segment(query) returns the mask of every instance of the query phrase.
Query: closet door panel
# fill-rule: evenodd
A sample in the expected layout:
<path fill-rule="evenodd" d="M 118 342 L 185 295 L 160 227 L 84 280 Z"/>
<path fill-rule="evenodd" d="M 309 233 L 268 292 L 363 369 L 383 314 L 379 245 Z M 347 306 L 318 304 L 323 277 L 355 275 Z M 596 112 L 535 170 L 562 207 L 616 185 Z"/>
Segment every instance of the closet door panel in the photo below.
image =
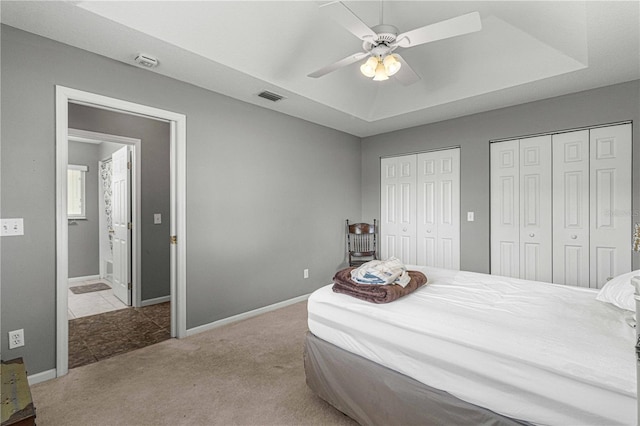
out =
<path fill-rule="evenodd" d="M 433 266 L 450 269 L 459 269 L 459 229 L 460 225 L 459 188 L 459 148 L 417 154 L 418 171 L 417 184 L 418 189 L 417 200 L 417 233 L 418 237 L 417 256 L 419 265 Z"/>
<path fill-rule="evenodd" d="M 438 256 L 438 228 L 437 219 L 439 206 L 437 201 L 438 193 L 439 192 L 437 187 L 439 182 L 437 171 L 437 160 L 432 153 L 417 154 L 417 165 L 418 169 L 417 182 L 418 191 L 417 196 L 417 261 L 419 265 L 430 266 L 437 266 Z"/>
<path fill-rule="evenodd" d="M 412 264 L 416 263 L 416 238 L 415 234 L 416 220 L 416 187 L 415 183 L 416 175 L 416 159 L 415 155 L 381 159 L 381 241 L 380 254 L 383 259 L 395 256 L 405 263 Z"/>
<path fill-rule="evenodd" d="M 519 189 L 520 185 L 519 156 L 519 140 L 493 143 L 490 145 L 491 201 L 491 274 L 518 278 L 520 274 L 520 255 L 519 251 L 520 231 L 520 208 Z"/>
<path fill-rule="evenodd" d="M 436 266 L 437 238 L 436 211 L 436 183 L 432 175 L 435 173 L 425 175 L 425 164 L 419 162 L 418 170 L 419 176 L 423 177 L 422 181 L 418 186 L 418 192 L 417 196 L 418 202 L 417 227 L 417 264 L 427 266 Z"/>
<path fill-rule="evenodd" d="M 552 278 L 552 204 L 551 181 L 551 135 L 523 139 L 519 140 L 520 158 L 520 278 L 534 280 L 550 282 Z"/>
<path fill-rule="evenodd" d="M 584 130 L 553 135 L 552 143 L 553 149 L 553 265 L 553 283 L 589 287 L 589 281 L 589 130 Z"/>
<path fill-rule="evenodd" d="M 590 214 L 590 288 L 601 288 L 609 278 L 631 270 L 631 124 L 590 129 L 590 156 L 591 166 L 590 177 L 591 181 L 590 190 L 591 203 Z"/>
<path fill-rule="evenodd" d="M 563 275 L 560 277 L 563 281 L 559 283 L 575 286 L 586 286 L 582 283 L 589 283 L 588 251 L 587 253 L 588 247 L 584 247 L 577 245 L 566 244 L 563 246 L 564 252 L 558 253 L 554 252 L 554 266 L 561 261 L 563 268 Z"/>
<path fill-rule="evenodd" d="M 396 202 L 398 198 L 396 194 L 398 177 L 398 163 L 396 158 L 383 158 L 381 161 L 381 217 L 380 256 L 383 259 L 396 255 L 396 247 L 398 243 L 398 237 L 399 225 L 397 217 L 397 211 Z"/>
<path fill-rule="evenodd" d="M 443 151 L 434 152 L 438 159 L 439 173 L 439 190 L 437 216 L 438 235 L 437 266 L 448 269 L 460 269 L 459 251 L 460 231 L 460 150 L 456 148 Z"/>
<path fill-rule="evenodd" d="M 437 253 L 440 257 L 438 260 L 439 267 L 447 269 L 459 270 L 459 262 L 457 262 L 458 258 L 457 254 L 454 249 L 454 242 L 453 238 L 444 237 L 439 239 L 439 247 Z"/>
<path fill-rule="evenodd" d="M 400 227 L 401 243 L 397 249 L 397 257 L 405 264 L 416 264 L 416 164 L 416 159 L 414 155 L 409 156 L 399 157 L 400 171 L 399 182 L 402 188 L 400 205 L 401 209 L 400 218 L 401 216 Z"/>

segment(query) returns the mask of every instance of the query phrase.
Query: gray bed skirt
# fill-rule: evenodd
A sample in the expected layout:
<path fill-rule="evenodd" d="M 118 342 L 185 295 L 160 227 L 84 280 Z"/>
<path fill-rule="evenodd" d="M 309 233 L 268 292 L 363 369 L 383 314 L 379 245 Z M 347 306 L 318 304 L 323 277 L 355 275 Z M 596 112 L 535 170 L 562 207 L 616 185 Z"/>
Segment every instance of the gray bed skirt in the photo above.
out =
<path fill-rule="evenodd" d="M 443 391 L 429 387 L 411 378 L 335 346 L 307 332 L 304 355 L 304 363 L 307 385 L 321 398 L 362 425 L 520 425 L 528 423 L 508 418 L 481 407 L 463 401 Z"/>

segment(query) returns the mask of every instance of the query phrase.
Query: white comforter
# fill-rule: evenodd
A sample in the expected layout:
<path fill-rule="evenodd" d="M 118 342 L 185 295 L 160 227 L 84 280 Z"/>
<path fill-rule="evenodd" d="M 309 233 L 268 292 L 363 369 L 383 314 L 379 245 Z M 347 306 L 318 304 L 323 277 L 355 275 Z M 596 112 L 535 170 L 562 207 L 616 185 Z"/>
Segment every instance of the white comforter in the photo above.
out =
<path fill-rule="evenodd" d="M 595 299 L 596 292 L 592 290 L 481 274 L 420 267 L 408 267 L 425 272 L 430 284 L 410 295 L 386 305 L 377 305 L 332 292 L 330 285 L 317 290 L 309 297 L 309 329 L 315 335 L 342 348 L 400 372 L 428 385 L 448 392 L 465 401 L 488 408 L 503 415 L 540 424 L 575 425 L 636 424 L 635 332 L 624 320 L 630 314 Z"/>

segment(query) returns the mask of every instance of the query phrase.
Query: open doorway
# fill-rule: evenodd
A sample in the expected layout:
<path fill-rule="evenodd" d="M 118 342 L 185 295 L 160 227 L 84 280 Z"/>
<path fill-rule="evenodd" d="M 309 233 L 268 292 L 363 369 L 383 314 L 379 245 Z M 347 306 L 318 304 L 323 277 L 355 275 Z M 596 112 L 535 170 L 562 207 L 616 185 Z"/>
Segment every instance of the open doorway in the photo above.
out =
<path fill-rule="evenodd" d="M 141 304 L 141 251 L 142 247 L 141 216 L 141 139 L 73 128 L 69 128 L 68 151 L 67 208 L 68 222 L 69 298 L 68 309 L 69 319 L 89 316 Z M 69 112 L 70 122 L 91 127 L 92 123 L 84 117 L 91 115 L 102 121 L 106 121 L 102 111 L 94 108 L 72 105 Z M 165 249 L 166 255 L 159 260 L 166 263 L 164 297 L 154 302 L 169 301 L 168 244 Z M 166 206 L 162 209 L 168 221 L 168 194 L 163 201 Z M 169 234 L 168 223 L 155 233 Z M 116 235 L 116 229 L 121 232 L 125 231 L 125 237 Z M 167 153 L 166 175 L 169 175 Z M 166 128 L 167 150 L 169 136 Z M 169 182 L 166 178 L 167 191 Z"/>
<path fill-rule="evenodd" d="M 185 294 L 185 262 L 186 256 L 184 244 L 185 216 L 184 194 L 185 190 L 185 170 L 186 116 L 179 114 L 58 86 L 56 90 L 57 220 L 57 346 L 56 376 L 67 374 L 69 366 L 69 303 L 68 299 L 70 271 L 69 258 L 69 223 L 67 202 L 69 153 L 69 138 L 77 137 L 95 140 L 95 135 L 88 131 L 78 136 L 77 130 L 70 130 L 70 110 L 87 108 L 113 114 L 117 113 L 132 119 L 142 117 L 164 123 L 169 132 L 169 188 L 160 188 L 162 192 L 169 193 L 169 214 L 151 215 L 151 223 L 157 225 L 164 219 L 169 221 L 169 232 L 164 234 L 164 247 L 169 247 L 168 258 L 169 293 L 154 297 L 153 291 L 144 292 L 140 256 L 142 245 L 141 230 L 144 222 L 140 215 L 141 207 L 140 196 L 141 192 L 140 179 L 134 179 L 129 193 L 136 198 L 129 206 L 137 210 L 138 214 L 121 214 L 119 218 L 113 218 L 113 229 L 117 224 L 131 234 L 131 250 L 119 250 L 128 246 L 129 242 L 114 234 L 112 240 L 114 244 L 122 244 L 113 253 L 111 262 L 100 253 L 97 274 L 100 279 L 107 278 L 112 273 L 112 281 L 124 284 L 124 289 L 130 282 L 132 294 L 121 296 L 137 313 L 139 309 L 147 309 L 151 317 L 159 310 L 151 307 L 170 303 L 170 337 L 182 337 L 186 335 Z M 124 144 L 125 165 L 130 160 L 132 170 L 140 172 L 142 151 L 138 142 L 127 138 L 107 142 Z M 113 257 L 124 259 L 118 267 Z M 128 161 L 129 150 L 133 153 Z M 114 277 L 120 272 L 121 279 Z M 124 198 L 131 200 L 128 194 Z"/>
<path fill-rule="evenodd" d="M 68 362 L 69 369 L 100 361 L 109 357 L 147 346 L 170 338 L 170 307 L 168 257 L 168 243 L 164 248 L 165 255 L 160 261 L 166 263 L 164 300 L 152 300 L 148 305 L 157 305 L 150 311 L 119 312 L 140 306 L 140 296 L 131 296 L 141 292 L 141 262 L 140 250 L 143 246 L 141 235 L 141 196 L 141 162 L 141 139 L 72 128 L 77 125 L 87 128 L 97 127 L 131 131 L 128 127 L 147 119 L 147 125 L 155 125 L 165 136 L 157 150 L 165 157 L 163 174 L 169 176 L 169 127 L 167 123 L 149 122 L 147 118 L 123 116 L 122 114 L 90 107 L 71 104 L 69 108 L 67 196 L 69 281 L 68 302 L 69 335 Z M 161 228 L 155 232 L 169 235 L 168 224 L 162 225 L 161 220 L 153 222 Z M 168 195 L 163 200 L 162 212 L 168 221 Z M 142 125 L 137 125 L 137 134 L 149 135 Z M 168 193 L 169 178 L 163 184 L 164 193 Z"/>

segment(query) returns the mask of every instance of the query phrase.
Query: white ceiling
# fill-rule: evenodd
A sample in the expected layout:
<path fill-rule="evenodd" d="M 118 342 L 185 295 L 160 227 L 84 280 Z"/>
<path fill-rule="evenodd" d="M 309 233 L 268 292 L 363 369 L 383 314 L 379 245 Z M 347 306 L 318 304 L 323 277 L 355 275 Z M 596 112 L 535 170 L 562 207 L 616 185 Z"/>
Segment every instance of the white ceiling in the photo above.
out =
<path fill-rule="evenodd" d="M 301 1 L 184 1 L 164 2 L 103 1 L 43 2 L 1 1 L 1 19 L 3 23 L 130 64 L 138 52 L 150 54 L 160 59 L 160 66 L 150 71 L 168 76 L 245 101 L 362 137 L 640 78 L 640 2 L 548 1 L 532 2 L 387 1 L 383 3 L 384 23 L 394 25 L 402 32 L 474 11 L 480 12 L 483 29 L 479 32 L 418 46 L 399 52 L 422 79 L 409 87 L 393 80 L 375 82 L 360 75 L 359 62 L 315 80 L 306 76 L 313 71 L 361 50 L 362 42 L 323 14 L 318 7 L 323 2 Z M 350 1 L 344 3 L 370 27 L 379 24 L 380 1 Z M 256 97 L 263 89 L 278 93 L 287 98 L 275 103 Z"/>

